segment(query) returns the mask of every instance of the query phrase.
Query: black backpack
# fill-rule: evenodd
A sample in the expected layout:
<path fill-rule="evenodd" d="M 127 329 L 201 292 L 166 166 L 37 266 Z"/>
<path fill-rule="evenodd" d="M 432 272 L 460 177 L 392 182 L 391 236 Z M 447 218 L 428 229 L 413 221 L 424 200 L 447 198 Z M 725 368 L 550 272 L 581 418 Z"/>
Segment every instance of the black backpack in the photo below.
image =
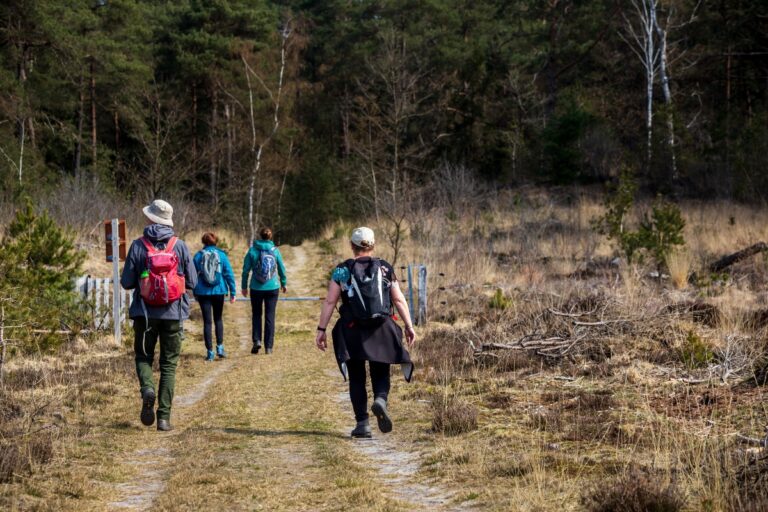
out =
<path fill-rule="evenodd" d="M 390 293 L 391 283 L 387 280 L 381 265 L 381 260 L 377 258 L 372 258 L 366 263 L 353 260 L 348 260 L 345 265 L 349 271 L 349 278 L 343 287 L 343 292 L 347 298 L 346 303 L 351 316 L 360 323 L 376 323 L 391 316 L 392 308 Z"/>

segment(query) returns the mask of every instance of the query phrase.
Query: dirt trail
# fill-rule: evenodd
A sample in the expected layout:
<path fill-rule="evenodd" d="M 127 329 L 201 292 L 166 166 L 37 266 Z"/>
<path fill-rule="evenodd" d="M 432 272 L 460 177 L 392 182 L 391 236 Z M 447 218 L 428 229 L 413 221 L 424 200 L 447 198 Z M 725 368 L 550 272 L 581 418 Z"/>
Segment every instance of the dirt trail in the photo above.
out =
<path fill-rule="evenodd" d="M 181 381 L 187 384 L 174 400 L 174 432 L 164 435 L 147 428 L 136 433 L 136 447 L 120 461 L 129 477 L 115 483 L 116 496 L 105 509 L 140 510 L 186 510 L 210 508 L 224 510 L 460 510 L 453 493 L 420 476 L 420 455 L 403 448 L 396 433 L 385 436 L 378 434 L 372 441 L 353 441 L 347 437 L 352 421 L 347 391 L 330 354 L 319 354 L 312 345 L 319 304 L 287 302 L 278 305 L 277 335 L 274 355 L 250 355 L 250 311 L 246 302 L 226 310 L 226 332 L 235 335 L 239 342 L 227 359 L 204 365 L 199 333 L 188 336 L 184 350 L 193 352 L 190 375 L 180 366 Z M 318 270 L 309 263 L 315 260 L 316 247 L 306 245 L 285 250 L 290 296 L 322 294 Z"/>

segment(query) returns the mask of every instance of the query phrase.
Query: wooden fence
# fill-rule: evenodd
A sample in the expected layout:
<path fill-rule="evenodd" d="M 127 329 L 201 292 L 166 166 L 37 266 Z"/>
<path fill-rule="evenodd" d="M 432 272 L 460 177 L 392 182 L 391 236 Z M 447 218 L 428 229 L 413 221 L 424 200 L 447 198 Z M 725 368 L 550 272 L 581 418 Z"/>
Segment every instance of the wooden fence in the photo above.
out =
<path fill-rule="evenodd" d="M 112 318 L 114 306 L 113 299 L 113 280 L 109 278 L 94 278 L 90 276 L 82 276 L 75 281 L 76 289 L 91 309 L 94 329 L 109 329 L 113 327 Z M 427 267 L 421 263 L 400 268 L 406 272 L 407 286 L 405 290 L 412 319 L 416 325 L 425 325 L 427 321 L 428 306 L 427 279 Z M 133 291 L 121 290 L 120 305 L 117 317 L 121 319 L 123 325 L 129 321 L 128 311 L 133 299 Z M 315 301 L 324 300 L 323 297 L 286 297 L 280 296 L 280 301 Z M 249 299 L 238 297 L 238 301 L 249 301 Z"/>
<path fill-rule="evenodd" d="M 84 276 L 77 279 L 75 283 L 76 289 L 85 300 L 91 309 L 94 329 L 111 329 L 113 325 L 112 318 L 114 306 L 113 299 L 113 280 L 110 278 L 94 278 L 90 276 Z M 133 291 L 121 290 L 120 305 L 117 317 L 121 319 L 123 324 L 128 322 L 128 310 L 133 298 Z"/>

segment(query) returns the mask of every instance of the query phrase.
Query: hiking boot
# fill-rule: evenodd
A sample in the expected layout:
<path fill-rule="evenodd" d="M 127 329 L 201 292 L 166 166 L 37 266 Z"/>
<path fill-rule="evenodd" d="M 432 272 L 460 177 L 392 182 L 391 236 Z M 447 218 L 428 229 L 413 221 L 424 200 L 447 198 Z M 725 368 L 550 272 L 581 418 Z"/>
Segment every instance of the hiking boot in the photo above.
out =
<path fill-rule="evenodd" d="M 259 351 L 261 347 L 260 345 L 254 343 L 252 348 L 251 350 L 251 354 L 258 354 Z"/>
<path fill-rule="evenodd" d="M 357 422 L 356 427 L 352 430 L 351 435 L 352 438 L 363 438 L 367 439 L 372 437 L 371 428 L 368 419 L 361 421 Z"/>
<path fill-rule="evenodd" d="M 155 421 L 154 405 L 156 399 L 156 395 L 154 390 L 150 388 L 147 388 L 142 391 L 142 407 L 140 415 L 141 423 L 146 426 L 151 426 Z"/>
<path fill-rule="evenodd" d="M 169 431 L 173 430 L 173 428 L 169 420 L 165 419 L 158 419 L 157 424 L 157 430 L 160 431 Z"/>
<path fill-rule="evenodd" d="M 272 348 L 266 348 L 265 350 L 265 354 L 272 354 L 273 350 Z"/>
<path fill-rule="evenodd" d="M 382 398 L 376 398 L 371 409 L 377 420 L 379 430 L 383 433 L 388 433 L 392 431 L 393 425 L 390 417 L 388 414 L 386 405 L 386 400 Z"/>
<path fill-rule="evenodd" d="M 226 356 L 224 349 L 223 344 L 219 344 L 221 345 L 217 345 L 216 349 L 216 353 L 219 358 L 225 358 Z"/>
<path fill-rule="evenodd" d="M 207 353 L 205 360 L 206 362 L 213 361 L 215 357 L 214 354 L 215 353 L 211 350 L 208 350 Z"/>

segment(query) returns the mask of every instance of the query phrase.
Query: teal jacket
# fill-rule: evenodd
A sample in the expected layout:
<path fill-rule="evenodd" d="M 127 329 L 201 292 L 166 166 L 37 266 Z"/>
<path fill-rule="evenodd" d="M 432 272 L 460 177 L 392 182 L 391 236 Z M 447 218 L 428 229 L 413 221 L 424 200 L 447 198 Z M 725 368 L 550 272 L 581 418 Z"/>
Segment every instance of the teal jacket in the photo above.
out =
<path fill-rule="evenodd" d="M 243 265 L 241 289 L 245 290 L 249 288 L 256 291 L 272 291 L 287 285 L 286 271 L 281 253 L 272 241 L 264 240 L 255 240 L 253 245 L 246 254 Z M 250 286 L 248 286 L 249 276 L 258 264 L 260 250 L 269 250 L 274 248 L 273 253 L 277 262 L 277 274 L 270 280 L 265 283 L 260 283 L 253 274 L 250 279 Z"/>

